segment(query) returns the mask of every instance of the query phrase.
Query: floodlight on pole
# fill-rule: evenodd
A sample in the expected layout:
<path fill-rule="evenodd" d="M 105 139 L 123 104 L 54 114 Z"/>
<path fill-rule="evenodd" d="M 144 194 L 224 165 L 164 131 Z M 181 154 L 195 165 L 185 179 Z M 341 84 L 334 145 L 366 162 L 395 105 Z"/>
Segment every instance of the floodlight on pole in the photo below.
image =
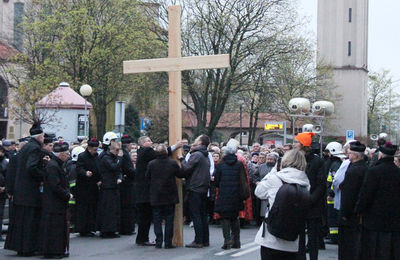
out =
<path fill-rule="evenodd" d="M 88 117 L 89 117 L 87 109 L 87 97 L 89 97 L 92 93 L 92 88 L 90 85 L 86 84 L 85 84 L 80 87 L 80 94 L 84 97 L 85 101 L 85 108 L 84 106 L 85 111 L 85 115 L 84 130 L 84 135 L 88 140 Z"/>

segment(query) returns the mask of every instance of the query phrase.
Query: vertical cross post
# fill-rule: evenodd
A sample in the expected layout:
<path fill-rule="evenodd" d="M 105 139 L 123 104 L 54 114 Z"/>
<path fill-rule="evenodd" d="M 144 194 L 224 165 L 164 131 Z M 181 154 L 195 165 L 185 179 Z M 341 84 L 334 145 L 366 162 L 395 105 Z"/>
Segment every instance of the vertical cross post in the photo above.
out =
<path fill-rule="evenodd" d="M 170 71 L 169 74 L 169 142 L 171 145 L 182 139 L 182 120 L 181 97 L 181 71 Z M 180 16 L 181 10 L 181 6 L 171 6 L 168 8 L 169 14 L 169 41 L 168 58 L 181 58 L 181 21 Z M 179 196 L 179 204 L 177 204 L 175 210 L 173 243 L 177 246 L 183 246 L 183 205 L 182 186 L 182 182 L 180 179 L 176 179 Z M 180 151 L 176 151 L 173 155 L 174 159 L 177 159 Z"/>

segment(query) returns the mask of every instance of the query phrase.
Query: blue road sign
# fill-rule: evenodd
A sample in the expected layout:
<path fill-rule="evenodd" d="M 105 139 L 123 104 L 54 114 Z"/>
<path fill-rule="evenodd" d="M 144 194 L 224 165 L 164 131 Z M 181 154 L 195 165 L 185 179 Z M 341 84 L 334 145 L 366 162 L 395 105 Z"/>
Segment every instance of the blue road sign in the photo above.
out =
<path fill-rule="evenodd" d="M 151 123 L 149 119 L 144 117 L 142 117 L 141 120 L 141 125 L 140 130 L 147 130 L 151 125 Z"/>
<path fill-rule="evenodd" d="M 350 140 L 354 140 L 354 130 L 346 130 L 346 141 Z"/>

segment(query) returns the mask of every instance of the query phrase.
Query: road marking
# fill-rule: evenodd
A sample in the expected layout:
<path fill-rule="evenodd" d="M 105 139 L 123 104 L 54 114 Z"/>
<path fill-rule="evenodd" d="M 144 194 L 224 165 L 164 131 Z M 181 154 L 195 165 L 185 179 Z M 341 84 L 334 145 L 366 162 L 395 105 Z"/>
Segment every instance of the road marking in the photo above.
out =
<path fill-rule="evenodd" d="M 246 250 L 233 254 L 232 257 L 239 257 L 243 255 L 247 254 L 260 249 L 260 246 L 255 246 L 257 247 L 250 248 Z"/>
<path fill-rule="evenodd" d="M 252 246 L 257 244 L 254 242 L 252 242 L 241 246 L 241 249 L 240 249 L 225 250 L 221 252 L 214 254 L 217 256 L 222 256 L 224 255 L 233 253 Z"/>

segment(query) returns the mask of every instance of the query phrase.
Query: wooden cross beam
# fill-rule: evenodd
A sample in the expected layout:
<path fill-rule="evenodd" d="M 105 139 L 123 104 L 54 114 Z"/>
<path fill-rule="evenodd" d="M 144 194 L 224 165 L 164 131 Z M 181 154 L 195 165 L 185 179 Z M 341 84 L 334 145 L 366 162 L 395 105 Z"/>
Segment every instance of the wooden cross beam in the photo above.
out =
<path fill-rule="evenodd" d="M 153 72 L 163 72 L 167 71 L 169 74 L 169 143 L 172 144 L 182 139 L 182 127 L 181 88 L 181 71 L 186 70 L 224 68 L 230 66 L 229 55 L 216 55 L 189 57 L 181 57 L 181 7 L 177 5 L 168 7 L 169 15 L 169 41 L 168 58 L 143 60 L 123 61 L 123 74 Z M 175 211 L 174 228 L 174 234 L 173 243 L 177 246 L 183 246 L 183 211 L 182 184 L 181 180 L 177 179 L 177 183 L 179 195 L 179 203 L 176 207 Z M 174 153 L 176 159 L 178 154 Z"/>

